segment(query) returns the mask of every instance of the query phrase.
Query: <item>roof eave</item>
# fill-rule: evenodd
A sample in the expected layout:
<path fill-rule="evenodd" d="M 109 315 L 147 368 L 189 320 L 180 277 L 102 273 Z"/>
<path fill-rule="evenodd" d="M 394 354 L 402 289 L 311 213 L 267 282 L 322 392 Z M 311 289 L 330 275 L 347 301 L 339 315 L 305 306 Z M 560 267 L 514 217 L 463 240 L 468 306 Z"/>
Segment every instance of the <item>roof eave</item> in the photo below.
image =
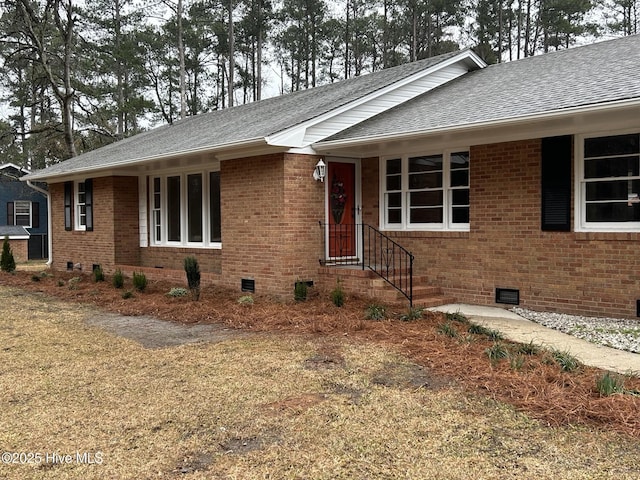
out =
<path fill-rule="evenodd" d="M 396 133 L 357 137 L 351 139 L 315 142 L 312 146 L 315 151 L 322 152 L 337 148 L 344 148 L 357 147 L 372 143 L 398 141 L 407 140 L 412 138 L 447 133 L 461 133 L 465 131 L 494 127 L 498 127 L 545 120 L 561 117 L 628 107 L 640 106 L 640 98 L 634 98 L 600 104 L 594 104 L 583 106 L 560 109 L 530 115 L 457 125 L 452 125 L 428 129 Z"/>
<path fill-rule="evenodd" d="M 213 154 L 223 153 L 234 150 L 243 150 L 267 145 L 264 137 L 258 137 L 253 139 L 217 145 L 179 151 L 168 154 L 163 154 L 114 162 L 96 167 L 81 167 L 68 171 L 47 174 L 47 168 L 37 172 L 31 173 L 21 178 L 24 181 L 49 181 L 53 179 L 59 179 L 86 174 L 103 172 L 125 167 L 139 167 L 156 162 L 186 155 Z"/>

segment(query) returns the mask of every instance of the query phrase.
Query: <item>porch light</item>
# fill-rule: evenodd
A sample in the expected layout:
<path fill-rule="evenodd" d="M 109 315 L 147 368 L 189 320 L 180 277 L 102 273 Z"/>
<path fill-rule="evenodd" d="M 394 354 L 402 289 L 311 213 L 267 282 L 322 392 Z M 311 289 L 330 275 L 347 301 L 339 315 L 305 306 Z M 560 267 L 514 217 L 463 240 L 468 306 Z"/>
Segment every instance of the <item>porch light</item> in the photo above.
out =
<path fill-rule="evenodd" d="M 324 160 L 320 159 L 314 168 L 313 177 L 316 181 L 321 180 L 319 181 L 323 182 L 325 177 L 326 171 L 326 164 L 322 161 Z"/>

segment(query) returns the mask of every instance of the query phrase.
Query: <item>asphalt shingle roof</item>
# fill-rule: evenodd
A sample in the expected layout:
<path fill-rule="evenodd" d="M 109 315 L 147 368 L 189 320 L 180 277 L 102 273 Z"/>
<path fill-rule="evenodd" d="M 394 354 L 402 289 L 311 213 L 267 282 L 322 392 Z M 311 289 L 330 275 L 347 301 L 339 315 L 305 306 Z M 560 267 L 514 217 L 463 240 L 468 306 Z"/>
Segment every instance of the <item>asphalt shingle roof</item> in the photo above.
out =
<path fill-rule="evenodd" d="M 53 176 L 74 172 L 77 168 L 86 169 L 106 167 L 113 164 L 175 154 L 264 138 L 317 117 L 334 109 L 351 102 L 455 56 L 461 52 L 452 52 L 446 54 L 334 83 L 244 105 L 194 116 L 141 133 L 52 166 L 41 172 L 35 172 L 37 176 L 41 173 Z"/>
<path fill-rule="evenodd" d="M 22 226 L 0 226 L 0 241 L 5 237 L 28 236 L 30 236 L 29 232 Z"/>
<path fill-rule="evenodd" d="M 640 99 L 640 35 L 626 37 L 496 65 L 471 72 L 401 105 L 391 109 L 330 137 L 326 141 L 343 140 L 435 130 L 514 119 L 577 107 L 590 106 L 628 99 Z"/>

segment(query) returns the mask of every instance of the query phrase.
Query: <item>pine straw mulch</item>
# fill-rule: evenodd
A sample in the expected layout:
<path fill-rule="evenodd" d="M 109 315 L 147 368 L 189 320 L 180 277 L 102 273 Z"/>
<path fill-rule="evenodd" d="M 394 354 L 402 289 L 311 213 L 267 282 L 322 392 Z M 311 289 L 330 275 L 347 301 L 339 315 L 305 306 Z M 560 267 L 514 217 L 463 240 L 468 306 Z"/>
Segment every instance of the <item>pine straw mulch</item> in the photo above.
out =
<path fill-rule="evenodd" d="M 602 370 L 584 366 L 573 372 L 564 372 L 551 360 L 548 352 L 518 356 L 520 364 L 516 367 L 509 359 L 491 363 L 485 351 L 494 344 L 486 336 L 468 334 L 466 325 L 456 322 L 449 323 L 458 333 L 457 337 L 450 337 L 439 332 L 439 327 L 446 321 L 443 314 L 427 312 L 421 320 L 402 321 L 397 318 L 407 310 L 404 306 L 387 308 L 388 321 L 365 320 L 365 311 L 372 301 L 349 297 L 344 306 L 338 309 L 329 299 L 316 294 L 303 303 L 284 302 L 269 297 L 255 296 L 253 305 L 243 305 L 238 302 L 241 293 L 214 286 L 203 287 L 200 300 L 195 302 L 187 297 L 173 298 L 166 295 L 175 284 L 164 282 L 150 282 L 144 293 L 135 293 L 133 298 L 122 299 L 123 290 L 114 289 L 108 277 L 106 282 L 94 282 L 90 275 L 83 275 L 73 289 L 67 281 L 78 274 L 58 272 L 44 276 L 30 272 L 0 273 L 0 284 L 39 292 L 64 300 L 92 304 L 102 309 L 126 315 L 150 315 L 162 319 L 186 323 L 223 323 L 234 328 L 253 331 L 319 335 L 344 340 L 375 342 L 406 355 L 429 370 L 431 376 L 445 378 L 469 390 L 481 393 L 499 401 L 506 402 L 551 426 L 578 424 L 621 432 L 640 438 L 640 396 L 618 394 L 602 397 L 596 389 L 596 380 L 604 374 Z M 640 391 L 640 378 L 625 377 L 625 389 Z M 515 352 L 518 345 L 504 341 L 510 350 Z M 130 279 L 126 279 L 125 289 L 132 290 Z"/>

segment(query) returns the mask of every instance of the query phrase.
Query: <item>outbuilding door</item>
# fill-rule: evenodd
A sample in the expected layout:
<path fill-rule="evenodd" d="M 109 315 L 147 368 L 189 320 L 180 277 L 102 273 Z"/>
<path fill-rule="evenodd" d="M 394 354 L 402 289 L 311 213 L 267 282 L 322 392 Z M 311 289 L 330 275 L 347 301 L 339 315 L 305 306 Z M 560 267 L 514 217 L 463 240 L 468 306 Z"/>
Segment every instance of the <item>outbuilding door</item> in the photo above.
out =
<path fill-rule="evenodd" d="M 357 258 L 359 249 L 357 232 L 360 221 L 360 205 L 358 176 L 359 166 L 356 159 L 328 159 L 326 176 L 327 192 L 326 208 L 328 219 L 328 258 L 335 260 L 345 260 Z"/>

